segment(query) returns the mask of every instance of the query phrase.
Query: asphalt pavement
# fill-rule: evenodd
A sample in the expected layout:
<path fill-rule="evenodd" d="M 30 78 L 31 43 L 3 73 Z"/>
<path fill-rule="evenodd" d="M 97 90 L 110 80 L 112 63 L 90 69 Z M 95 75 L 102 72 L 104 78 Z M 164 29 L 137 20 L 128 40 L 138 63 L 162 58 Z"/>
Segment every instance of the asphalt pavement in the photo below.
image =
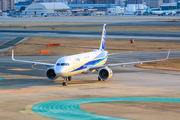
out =
<path fill-rule="evenodd" d="M 14 22 L 34 22 L 32 21 L 41 22 L 74 22 L 91 23 L 116 23 L 123 22 L 121 23 L 132 22 L 147 22 L 147 24 L 152 21 L 170 21 L 179 20 L 179 16 L 159 16 L 155 15 L 143 16 L 129 15 L 126 15 L 122 16 L 70 16 L 48 17 L 13 17 L 15 18 L 9 17 L 0 17 L 0 22 L 5 22 L 3 21 L 9 22 L 13 21 Z"/>
<path fill-rule="evenodd" d="M 59 31 L 35 30 L 1 30 L 0 33 L 1 39 L 8 36 L 11 37 L 53 37 L 70 38 L 83 38 L 92 39 L 90 38 L 97 39 L 101 39 L 102 32 L 82 31 Z M 159 41 L 175 41 L 179 42 L 180 40 L 180 34 L 177 32 L 167 33 L 169 32 L 107 32 L 107 39 L 127 40 L 132 40 L 130 39 L 138 40 L 142 40 Z"/>
<path fill-rule="evenodd" d="M 21 40 L 25 38 L 23 37 L 15 37 L 15 38 L 8 40 L 10 39 L 4 39 L 0 38 L 3 40 L 0 40 L 1 42 L 0 49 L 4 49 L 10 47 L 8 46 L 13 46 L 17 43 L 21 41 Z"/>

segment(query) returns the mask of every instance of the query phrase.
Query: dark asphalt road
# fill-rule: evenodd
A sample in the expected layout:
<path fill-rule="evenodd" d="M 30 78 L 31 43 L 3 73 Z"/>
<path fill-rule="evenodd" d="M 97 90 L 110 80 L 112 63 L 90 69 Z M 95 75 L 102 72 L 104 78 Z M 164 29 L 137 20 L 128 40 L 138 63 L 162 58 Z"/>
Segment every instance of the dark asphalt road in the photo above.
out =
<path fill-rule="evenodd" d="M 13 46 L 14 45 L 23 39 L 25 37 L 15 37 L 15 38 L 8 40 L 9 39 L 4 39 L 0 40 L 2 43 L 0 46 L 0 49 L 8 48 L 9 46 Z"/>
<path fill-rule="evenodd" d="M 124 22 L 119 21 L 118 23 L 108 23 L 108 26 L 180 26 L 180 22 L 166 21 L 139 21 L 141 22 L 137 21 L 126 21 L 128 22 L 124 21 Z M 103 26 L 103 22 L 102 24 L 91 24 L 75 25 L 51 25 L 31 26 L 32 27 L 86 27 L 99 26 Z M 20 26 L 10 26 L 11 30 L 12 29 Z M 1 28 L 6 28 L 8 27 L 9 29 L 9 26 L 1 26 Z"/>
<path fill-rule="evenodd" d="M 7 36 L 1 36 L 0 39 L 0 45 L 1 45 L 8 41 L 9 40 L 13 39 L 13 37 Z"/>
<path fill-rule="evenodd" d="M 18 34 L 23 33 L 27 34 L 28 33 L 32 35 L 36 33 L 37 35 L 37 33 L 41 34 L 42 33 L 47 34 L 45 33 L 49 34 L 51 33 L 62 34 L 72 34 L 79 35 L 77 34 L 86 35 L 101 35 L 102 33 L 102 31 L 70 31 L 54 30 L 56 31 L 52 30 L 18 30 L 14 29 L 14 30 L 12 29 L 8 30 L 0 29 L 0 34 L 7 33 L 14 33 Z M 114 35 L 121 36 L 119 35 L 132 36 L 147 36 L 164 37 L 180 37 L 180 33 L 178 32 L 146 32 L 142 31 L 138 32 L 130 31 L 119 31 L 121 32 L 113 31 L 107 31 L 106 35 Z"/>

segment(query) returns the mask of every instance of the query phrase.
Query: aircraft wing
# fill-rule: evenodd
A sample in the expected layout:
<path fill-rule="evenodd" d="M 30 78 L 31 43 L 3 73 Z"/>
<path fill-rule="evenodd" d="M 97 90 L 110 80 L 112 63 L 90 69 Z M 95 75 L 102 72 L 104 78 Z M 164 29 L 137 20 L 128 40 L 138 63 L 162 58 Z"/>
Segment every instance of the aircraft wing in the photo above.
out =
<path fill-rule="evenodd" d="M 34 64 L 44 65 L 50 67 L 54 67 L 55 64 L 45 63 L 38 62 L 28 61 L 18 60 L 14 59 L 14 50 L 12 50 L 12 60 L 18 62 L 30 63 L 36 65 Z"/>
<path fill-rule="evenodd" d="M 120 54 L 129 53 L 133 53 L 131 52 L 126 52 L 122 53 L 113 53 L 107 54 L 108 56 Z"/>
<path fill-rule="evenodd" d="M 163 61 L 168 59 L 169 58 L 170 50 L 169 51 L 166 58 L 164 59 L 155 60 L 143 61 L 134 62 L 120 63 L 114 64 L 110 64 L 99 66 L 91 66 L 90 65 L 89 70 L 92 70 L 106 67 L 111 67 L 116 66 L 127 65 L 132 64 L 145 63 L 150 62 Z"/>

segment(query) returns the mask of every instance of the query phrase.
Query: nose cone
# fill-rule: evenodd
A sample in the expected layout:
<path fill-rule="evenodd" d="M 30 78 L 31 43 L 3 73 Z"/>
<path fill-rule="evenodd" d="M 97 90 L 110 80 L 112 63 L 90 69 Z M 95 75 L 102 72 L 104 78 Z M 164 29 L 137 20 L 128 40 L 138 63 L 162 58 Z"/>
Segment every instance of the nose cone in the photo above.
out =
<path fill-rule="evenodd" d="M 58 76 L 63 77 L 68 77 L 68 72 L 66 68 L 62 67 L 60 67 L 56 66 L 55 68 L 55 72 Z"/>

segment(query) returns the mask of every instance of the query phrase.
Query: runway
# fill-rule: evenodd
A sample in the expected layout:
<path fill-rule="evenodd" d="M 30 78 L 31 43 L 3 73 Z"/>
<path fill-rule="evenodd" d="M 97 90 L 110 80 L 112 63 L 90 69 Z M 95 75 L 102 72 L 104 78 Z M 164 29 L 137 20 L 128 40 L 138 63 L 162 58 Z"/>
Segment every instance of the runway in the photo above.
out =
<path fill-rule="evenodd" d="M 168 21 L 179 20 L 179 16 L 167 16 L 161 17 L 156 15 L 150 16 L 143 16 L 129 15 L 126 15 L 122 16 L 69 16 L 51 17 L 18 17 L 14 18 L 10 17 L 0 17 L 0 22 L 5 22 L 3 21 L 9 22 L 7 21 L 14 22 L 31 22 L 35 21 L 38 22 L 75 22 L 92 23 L 98 23 L 96 22 L 103 23 L 112 23 L 125 22 L 123 23 L 130 22 L 142 22 L 147 21 L 145 22 L 162 21 Z"/>
<path fill-rule="evenodd" d="M 49 37 L 74 38 L 83 38 L 92 39 L 90 38 L 96 39 L 100 39 L 102 34 L 101 32 L 83 31 L 50 31 L 44 30 L 46 31 L 40 30 L 0 30 L 0 35 L 2 40 L 8 36 L 9 37 L 45 37 Z M 180 34 L 177 32 L 167 33 L 169 32 L 107 32 L 107 39 L 127 40 L 132 40 L 130 39 L 138 40 L 142 40 L 159 41 L 174 41 L 179 42 L 180 40 Z"/>

